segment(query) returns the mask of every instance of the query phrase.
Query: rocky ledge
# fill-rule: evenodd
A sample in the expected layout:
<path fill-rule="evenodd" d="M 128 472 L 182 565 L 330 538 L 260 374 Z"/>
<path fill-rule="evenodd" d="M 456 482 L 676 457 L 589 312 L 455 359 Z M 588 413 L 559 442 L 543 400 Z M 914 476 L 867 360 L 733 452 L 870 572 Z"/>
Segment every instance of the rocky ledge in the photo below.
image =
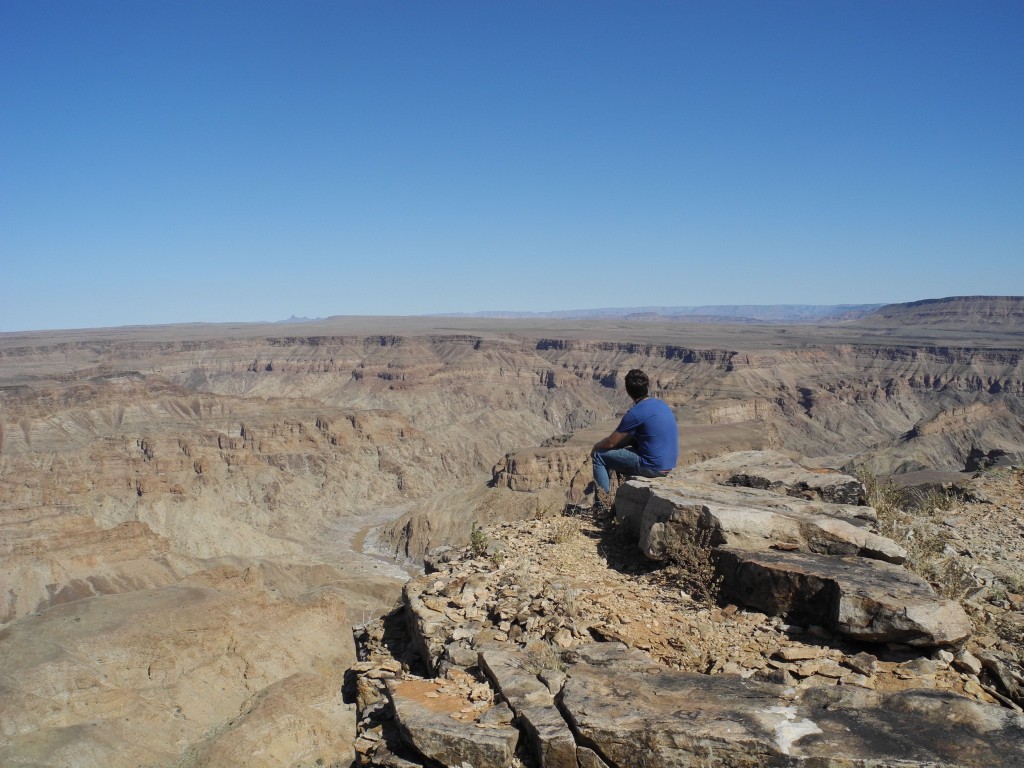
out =
<path fill-rule="evenodd" d="M 385 618 L 356 629 L 361 660 L 350 672 L 345 691 L 358 708 L 357 765 L 396 768 L 423 766 L 616 768 L 702 766 L 1024 766 L 1024 675 L 1019 634 L 989 631 L 1013 623 L 1013 600 L 993 624 L 994 602 L 969 613 L 902 566 L 906 550 L 877 533 L 875 513 L 851 477 L 802 470 L 777 456 L 742 455 L 699 465 L 666 480 L 625 482 L 616 496 L 616 519 L 600 522 L 571 516 L 504 524 L 478 534 L 469 549 L 434 553 L 426 574 L 406 583 L 401 604 Z M 735 473 L 723 461 L 743 464 Z"/>

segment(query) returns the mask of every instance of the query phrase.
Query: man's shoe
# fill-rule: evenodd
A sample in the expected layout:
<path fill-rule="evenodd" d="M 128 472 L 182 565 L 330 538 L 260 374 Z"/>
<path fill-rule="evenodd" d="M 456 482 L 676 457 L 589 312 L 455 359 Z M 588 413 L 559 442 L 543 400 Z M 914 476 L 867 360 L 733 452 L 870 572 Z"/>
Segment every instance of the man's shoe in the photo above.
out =
<path fill-rule="evenodd" d="M 606 521 L 611 519 L 614 515 L 614 506 L 610 494 L 599 489 L 595 493 L 595 499 L 591 509 L 592 517 L 597 521 Z"/>

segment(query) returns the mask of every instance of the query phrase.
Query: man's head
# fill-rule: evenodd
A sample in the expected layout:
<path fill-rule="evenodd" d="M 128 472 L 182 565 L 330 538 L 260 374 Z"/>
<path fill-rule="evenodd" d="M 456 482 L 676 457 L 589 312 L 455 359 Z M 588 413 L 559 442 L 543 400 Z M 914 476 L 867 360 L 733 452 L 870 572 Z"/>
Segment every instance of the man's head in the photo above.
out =
<path fill-rule="evenodd" d="M 628 395 L 635 401 L 642 399 L 648 395 L 649 387 L 650 383 L 647 375 L 641 369 L 632 369 L 627 374 L 625 378 L 625 388 Z"/>

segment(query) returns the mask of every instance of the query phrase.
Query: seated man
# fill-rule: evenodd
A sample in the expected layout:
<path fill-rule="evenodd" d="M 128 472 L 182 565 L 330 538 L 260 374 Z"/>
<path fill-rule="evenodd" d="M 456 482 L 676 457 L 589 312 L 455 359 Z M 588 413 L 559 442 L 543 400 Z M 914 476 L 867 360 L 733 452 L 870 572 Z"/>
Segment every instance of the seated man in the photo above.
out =
<path fill-rule="evenodd" d="M 672 408 L 663 401 L 648 395 L 649 379 L 642 370 L 632 369 L 625 376 L 625 390 L 634 403 L 621 420 L 615 431 L 592 447 L 592 459 L 594 480 L 597 487 L 594 508 L 594 514 L 607 512 L 611 505 L 606 498 L 610 490 L 610 470 L 623 474 L 650 477 L 664 476 L 675 467 L 678 459 L 678 428 Z"/>

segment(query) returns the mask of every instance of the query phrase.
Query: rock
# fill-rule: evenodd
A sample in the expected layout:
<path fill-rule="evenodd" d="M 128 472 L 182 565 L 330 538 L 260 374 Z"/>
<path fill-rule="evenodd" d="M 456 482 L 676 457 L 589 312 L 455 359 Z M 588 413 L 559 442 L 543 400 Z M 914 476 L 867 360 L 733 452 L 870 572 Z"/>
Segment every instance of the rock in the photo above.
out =
<path fill-rule="evenodd" d="M 445 644 L 448 639 L 447 633 L 450 623 L 445 613 L 432 609 L 422 597 L 434 581 L 434 573 L 407 582 L 403 588 L 403 602 L 407 608 L 406 615 L 411 625 L 411 634 L 417 644 L 417 651 L 431 671 L 436 671 L 445 649 Z"/>
<path fill-rule="evenodd" d="M 631 530 L 636 532 L 641 550 L 651 559 L 665 559 L 669 554 L 665 549 L 681 538 L 694 538 L 698 532 L 705 532 L 713 544 L 753 550 L 780 548 L 839 555 L 855 554 L 899 563 L 905 560 L 906 552 L 892 541 L 866 530 L 858 516 L 865 515 L 868 507 L 828 504 L 781 496 L 768 491 L 724 487 L 693 479 L 687 476 L 653 481 L 636 479 L 626 484 L 616 497 L 616 516 Z"/>
<path fill-rule="evenodd" d="M 869 677 L 875 673 L 878 667 L 877 658 L 869 653 L 861 652 L 844 660 L 845 665 L 854 671 L 863 675 Z"/>
<path fill-rule="evenodd" d="M 689 469 L 690 474 L 705 476 L 720 484 L 770 490 L 800 497 L 815 498 L 828 502 L 856 505 L 864 503 L 866 492 L 862 482 L 853 477 L 833 470 L 812 470 L 802 467 L 785 455 L 770 451 L 747 451 L 728 454 L 702 462 Z"/>
<path fill-rule="evenodd" d="M 449 765 L 459 766 L 466 762 L 477 768 L 507 768 L 511 765 L 520 732 L 515 728 L 497 723 L 488 723 L 486 728 L 477 727 L 476 719 L 457 719 L 466 707 L 465 698 L 444 693 L 434 681 L 411 679 L 387 681 L 388 692 L 404 742 L 427 758 Z"/>
<path fill-rule="evenodd" d="M 877 642 L 898 642 L 920 647 L 930 647 L 957 644 L 971 635 L 971 622 L 958 603 L 938 597 L 923 580 L 894 565 L 864 558 L 837 558 L 807 553 L 753 552 L 721 547 L 718 551 L 718 568 L 723 577 L 722 590 L 728 597 L 763 612 L 793 620 L 825 625 L 831 630 L 856 639 Z"/>
<path fill-rule="evenodd" d="M 976 676 L 981 673 L 983 667 L 982 663 L 976 656 L 965 649 L 959 652 L 953 662 L 953 666 L 958 669 L 969 674 Z"/>
<path fill-rule="evenodd" d="M 540 763 L 541 768 L 577 768 L 576 751 L 576 741 L 566 722 L 556 706 L 554 698 L 547 686 L 538 679 L 537 675 L 529 672 L 530 661 L 526 655 L 492 648 L 480 652 L 480 666 L 494 682 L 498 690 L 516 714 L 529 737 L 533 751 Z"/>
<path fill-rule="evenodd" d="M 816 646 L 794 645 L 788 645 L 782 647 L 773 654 L 773 658 L 777 658 L 789 662 L 820 658 L 828 652 L 824 649 Z"/>
<path fill-rule="evenodd" d="M 848 676 L 844 676 L 841 680 L 841 684 L 855 686 L 873 690 L 876 686 L 875 683 L 871 677 L 861 674 L 852 674 Z"/>
<path fill-rule="evenodd" d="M 609 765 L 672 768 L 697 765 L 710 760 L 722 766 L 793 765 L 811 764 L 825 768 L 855 765 L 895 765 L 924 768 L 964 766 L 1020 767 L 1020 742 L 1024 737 L 1024 719 L 1007 711 L 938 692 L 909 691 L 884 693 L 844 686 L 814 687 L 789 694 L 780 686 L 728 676 L 712 676 L 663 670 L 656 672 L 618 671 L 613 673 L 586 665 L 572 667 L 561 704 L 576 730 Z M 949 726 L 951 719 L 957 723 L 954 735 Z"/>
<path fill-rule="evenodd" d="M 423 557 L 424 569 L 426 573 L 433 573 L 441 570 L 444 565 L 461 556 L 462 550 L 453 547 L 448 545 L 442 545 L 432 549 L 425 553 Z"/>
<path fill-rule="evenodd" d="M 500 702 L 483 713 L 479 718 L 479 722 L 485 724 L 492 724 L 507 725 L 513 722 L 514 716 L 513 712 L 506 702 Z"/>
<path fill-rule="evenodd" d="M 602 760 L 592 749 L 582 746 L 577 748 L 577 760 L 579 768 L 610 768 L 607 763 Z"/>
<path fill-rule="evenodd" d="M 748 552 L 722 545 L 710 547 L 724 576 L 729 556 L 770 568 L 749 579 L 770 592 L 785 620 L 738 607 L 745 601 L 727 592 L 719 605 L 679 600 L 673 569 L 651 570 L 612 548 L 630 545 L 609 533 L 596 548 L 589 529 L 570 541 L 553 535 L 554 521 L 537 520 L 502 524 L 486 535 L 506 545 L 506 560 L 489 566 L 468 558 L 455 559 L 441 571 L 406 588 L 404 612 L 418 618 L 406 622 L 417 648 L 440 648 L 440 668 L 455 686 L 456 722 L 476 719 L 475 728 L 512 723 L 520 730 L 520 757 L 532 752 L 532 765 L 600 768 L 697 766 L 710 761 L 723 766 L 776 765 L 852 766 L 899 765 L 904 767 L 985 766 L 1023 732 L 1021 719 L 999 720 L 1006 711 L 982 702 L 1016 706 L 993 686 L 999 682 L 991 670 L 978 682 L 954 672 L 944 660 L 958 655 L 924 642 L 921 616 L 947 603 L 898 565 L 863 557 L 775 551 Z M 890 637 L 883 664 L 872 653 L 842 654 L 844 632 Z M 453 661 L 485 673 L 491 688 L 451 665 Z M 363 676 L 388 666 L 371 659 L 357 665 Z M 612 725 L 597 722 L 607 707 L 622 707 Z M 600 701 L 576 698 L 583 684 L 600 692 Z M 800 581 L 791 594 L 777 589 L 773 579 Z M 992 636 L 988 652 L 1004 659 L 1003 642 Z M 474 618 L 451 607 L 461 600 L 473 604 Z M 385 766 L 376 747 L 365 765 Z M 955 615 L 928 621 L 955 628 Z M 613 552 L 621 570 L 599 562 Z M 557 641 L 561 629 L 574 643 L 565 649 Z M 474 710 L 473 699 L 501 704 Z M 752 492 L 742 488 L 722 488 L 721 494 Z M 587 643 L 587 634 L 616 641 Z M 934 658 L 924 657 L 921 649 L 934 647 Z M 940 639 L 926 620 L 931 642 Z M 754 687 L 728 688 L 727 680 Z M 677 687 L 690 674 L 687 693 Z M 783 497 L 784 505 L 809 502 Z M 674 480 L 647 484 L 672 486 Z"/>
<path fill-rule="evenodd" d="M 570 445 L 522 450 L 508 454 L 492 470 L 492 481 L 495 485 L 508 488 L 514 491 L 534 491 L 550 487 L 569 488 L 573 500 L 578 501 L 583 497 L 583 490 L 590 482 L 589 451 L 578 445 Z"/>
<path fill-rule="evenodd" d="M 990 651 L 985 653 L 979 653 L 978 657 L 986 670 L 997 680 L 1002 690 L 1009 699 L 1019 706 L 1024 704 L 1024 668 L 1019 664 Z"/>

